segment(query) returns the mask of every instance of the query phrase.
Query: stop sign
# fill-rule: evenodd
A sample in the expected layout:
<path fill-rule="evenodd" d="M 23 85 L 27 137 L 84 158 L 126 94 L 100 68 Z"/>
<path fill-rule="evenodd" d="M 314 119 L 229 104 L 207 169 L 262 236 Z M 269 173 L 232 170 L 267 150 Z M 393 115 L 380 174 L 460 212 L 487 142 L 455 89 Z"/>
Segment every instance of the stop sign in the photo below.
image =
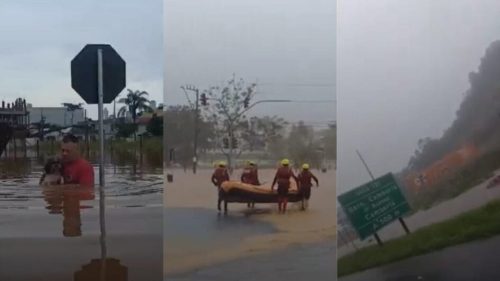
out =
<path fill-rule="evenodd" d="M 103 71 L 103 103 L 111 103 L 121 91 L 125 88 L 126 82 L 126 63 L 114 49 L 109 44 L 88 44 L 79 52 L 71 62 L 71 79 L 72 87 L 82 98 L 88 104 L 98 104 L 98 61 L 97 54 L 99 49 L 102 49 Z"/>

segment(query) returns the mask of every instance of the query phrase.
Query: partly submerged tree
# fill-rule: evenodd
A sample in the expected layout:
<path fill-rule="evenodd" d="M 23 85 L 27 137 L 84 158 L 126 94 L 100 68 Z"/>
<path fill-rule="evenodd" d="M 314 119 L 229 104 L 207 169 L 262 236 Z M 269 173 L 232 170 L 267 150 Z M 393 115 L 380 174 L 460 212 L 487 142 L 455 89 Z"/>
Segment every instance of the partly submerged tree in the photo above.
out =
<path fill-rule="evenodd" d="M 254 97 L 256 90 L 256 83 L 252 83 L 248 86 L 242 78 L 238 79 L 234 76 L 222 86 L 213 86 L 201 93 L 207 97 L 208 103 L 202 107 L 203 115 L 208 122 L 214 126 L 215 143 L 217 148 L 227 157 L 228 167 L 232 170 L 233 166 L 233 161 L 242 154 L 243 149 L 249 144 L 242 138 L 242 134 L 245 130 L 244 124 L 248 122 L 247 118 L 244 114 L 249 107 L 249 103 Z"/>
<path fill-rule="evenodd" d="M 285 134 L 285 130 L 289 123 L 282 118 L 277 116 L 272 116 L 256 117 L 254 116 L 243 122 L 242 126 L 244 129 L 242 133 L 242 138 L 246 140 L 247 146 L 250 151 L 256 150 L 263 150 L 271 154 L 276 157 L 281 157 L 283 150 L 279 147 L 283 147 Z"/>
<path fill-rule="evenodd" d="M 167 151 L 167 160 L 169 151 L 173 151 L 176 158 L 171 160 L 181 164 L 185 169 L 191 164 L 194 148 L 192 140 L 194 137 L 195 125 L 192 108 L 188 106 L 170 106 L 164 112 L 163 124 L 164 131 L 165 151 Z M 213 139 L 213 128 L 212 124 L 203 120 L 199 120 L 199 138 L 198 147 L 201 151 L 208 149 L 212 146 L 211 139 Z"/>
<path fill-rule="evenodd" d="M 128 138 L 134 134 L 137 130 L 137 124 L 133 123 L 117 123 L 115 126 L 115 134 L 116 138 Z"/>
<path fill-rule="evenodd" d="M 324 157 L 329 160 L 336 160 L 337 158 L 337 128 L 336 124 L 331 123 L 333 124 L 329 124 L 328 128 L 320 131 L 319 133 L 321 137 L 320 142 L 322 149 L 323 147 Z"/>
<path fill-rule="evenodd" d="M 126 117 L 127 112 L 129 113 L 132 119 L 134 125 L 136 124 L 137 117 L 144 111 L 152 111 L 149 100 L 147 97 L 149 94 L 145 91 L 140 91 L 138 90 L 134 91 L 127 89 L 128 93 L 125 98 L 122 98 L 117 102 L 125 104 L 125 105 L 121 107 L 118 113 L 118 117 Z M 136 137 L 136 129 L 134 132 L 134 140 Z M 132 127 L 137 129 L 137 126 L 134 126 Z"/>
<path fill-rule="evenodd" d="M 156 113 L 153 113 L 153 115 L 148 124 L 146 130 L 147 128 L 147 132 L 154 136 L 158 137 L 159 136 L 163 136 L 163 125 L 164 125 L 162 117 L 158 117 Z"/>
<path fill-rule="evenodd" d="M 297 124 L 292 125 L 291 129 L 286 142 L 288 150 L 288 157 L 292 162 L 294 167 L 297 168 L 304 163 L 308 163 L 313 167 L 319 168 L 321 164 L 322 159 L 321 144 L 315 137 L 315 132 L 312 126 L 308 126 L 301 121 Z"/>
<path fill-rule="evenodd" d="M 149 94 L 145 91 L 140 91 L 138 90 L 134 91 L 127 89 L 128 93 L 125 98 L 122 98 L 117 102 L 126 104 L 120 108 L 118 114 L 119 117 L 125 117 L 128 111 L 134 123 L 136 123 L 137 118 L 141 112 L 147 111 L 151 111 L 150 102 L 148 98 Z"/>

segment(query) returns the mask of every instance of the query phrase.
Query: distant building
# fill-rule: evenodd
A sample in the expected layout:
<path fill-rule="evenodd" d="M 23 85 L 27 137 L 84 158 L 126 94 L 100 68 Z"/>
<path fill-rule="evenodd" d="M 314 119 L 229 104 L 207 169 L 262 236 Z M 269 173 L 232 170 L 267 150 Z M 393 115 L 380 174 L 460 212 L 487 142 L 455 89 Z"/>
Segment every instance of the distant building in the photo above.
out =
<path fill-rule="evenodd" d="M 74 111 L 70 112 L 64 107 L 34 107 L 30 104 L 28 104 L 28 110 L 30 113 L 30 119 L 31 123 L 36 123 L 41 122 L 42 118 L 44 118 L 44 123 L 49 124 L 61 126 L 68 126 L 76 124 L 85 121 L 85 109 L 78 109 Z"/>
<path fill-rule="evenodd" d="M 108 119 L 109 117 L 109 112 L 107 108 L 104 108 L 103 111 L 103 117 L 104 119 Z"/>
<path fill-rule="evenodd" d="M 151 100 L 150 103 L 150 107 L 154 110 L 156 110 L 157 106 L 157 104 L 155 100 Z"/>
<path fill-rule="evenodd" d="M 29 124 L 30 113 L 25 100 L 18 97 L 15 102 L 9 103 L 2 100 L 0 107 L 0 122 L 9 124 L 11 126 L 19 126 L 23 127 Z"/>

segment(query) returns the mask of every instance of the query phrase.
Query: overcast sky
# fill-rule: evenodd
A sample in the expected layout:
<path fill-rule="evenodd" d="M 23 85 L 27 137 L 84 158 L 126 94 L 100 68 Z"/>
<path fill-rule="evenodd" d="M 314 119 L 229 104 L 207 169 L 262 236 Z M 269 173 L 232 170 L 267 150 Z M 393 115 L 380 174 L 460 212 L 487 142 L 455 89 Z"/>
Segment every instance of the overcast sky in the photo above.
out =
<path fill-rule="evenodd" d="M 317 100 L 330 101 L 321 103 L 275 103 L 261 104 L 253 109 L 249 115 L 279 115 L 291 121 L 305 120 L 310 124 L 321 125 L 335 119 L 335 28 L 335 1 L 327 0 L 304 1 L 300 0 L 193 0 L 189 1 L 177 0 L 166 0 L 164 8 L 165 12 L 165 96 L 167 105 L 187 104 L 187 100 L 180 86 L 186 84 L 192 84 L 204 89 L 230 79 L 233 73 L 250 83 L 258 81 L 258 95 L 255 100 L 270 99 Z"/>
<path fill-rule="evenodd" d="M 393 0 L 362 1 L 357 0 L 338 0 L 337 72 L 339 157 L 338 161 L 338 194 L 371 180 L 354 150 L 359 149 L 376 177 L 389 172 L 397 172 L 405 166 L 416 148 L 418 139 L 425 137 L 440 137 L 445 129 L 450 125 L 469 85 L 468 73 L 477 69 L 486 49 L 492 41 L 500 39 L 500 1 L 490 0 L 450 0 L 446 1 L 420 0 L 403 1 Z"/>
<path fill-rule="evenodd" d="M 127 63 L 127 88 L 144 90 L 150 92 L 150 98 L 159 101 L 163 99 L 162 62 L 163 55 L 162 26 L 162 0 L 84 0 L 58 0 L 44 1 L 22 0 L 0 0 L 0 32 L 1 36 L 0 53 L 0 98 L 12 101 L 17 97 L 22 97 L 35 106 L 59 106 L 64 102 L 80 103 L 84 101 L 71 89 L 70 60 L 88 43 L 107 43 L 113 46 Z M 96 105 L 87 106 L 90 117 L 97 117 Z"/>

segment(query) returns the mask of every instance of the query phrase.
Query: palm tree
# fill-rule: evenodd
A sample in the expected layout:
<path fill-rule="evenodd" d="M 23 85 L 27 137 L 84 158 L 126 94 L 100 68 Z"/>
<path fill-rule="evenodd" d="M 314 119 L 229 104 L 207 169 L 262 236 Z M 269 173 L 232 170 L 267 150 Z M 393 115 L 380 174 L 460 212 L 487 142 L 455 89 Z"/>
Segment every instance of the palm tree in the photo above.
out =
<path fill-rule="evenodd" d="M 67 111 L 70 112 L 71 112 L 71 127 L 73 124 L 74 112 L 77 110 L 82 109 L 82 103 L 75 104 L 69 103 L 62 103 L 63 106 L 66 107 Z"/>
<path fill-rule="evenodd" d="M 134 91 L 127 89 L 128 93 L 126 98 L 122 98 L 117 102 L 126 104 L 119 109 L 118 116 L 125 117 L 127 112 L 129 112 L 134 123 L 135 123 L 138 115 L 138 113 L 145 111 L 150 111 L 152 110 L 149 104 L 150 102 L 146 96 L 150 95 L 145 91 L 140 91 L 138 90 Z"/>
<path fill-rule="evenodd" d="M 126 98 L 122 98 L 117 102 L 126 104 L 122 107 L 121 107 L 118 113 L 118 117 L 125 117 L 127 112 L 129 112 L 133 121 L 133 124 L 136 124 L 136 120 L 139 113 L 146 111 L 151 112 L 152 110 L 149 104 L 150 102 L 146 96 L 150 95 L 145 91 L 140 91 L 138 90 L 134 91 L 127 89 L 128 93 Z M 136 139 L 136 132 L 134 132 L 134 139 Z"/>

